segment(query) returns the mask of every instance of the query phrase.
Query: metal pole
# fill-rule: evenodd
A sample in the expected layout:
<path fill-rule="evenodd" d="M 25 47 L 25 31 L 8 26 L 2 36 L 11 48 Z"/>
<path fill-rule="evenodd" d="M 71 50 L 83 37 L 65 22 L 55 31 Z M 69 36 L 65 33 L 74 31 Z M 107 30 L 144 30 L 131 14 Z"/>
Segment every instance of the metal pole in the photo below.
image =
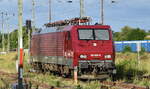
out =
<path fill-rule="evenodd" d="M 104 22 L 104 0 L 101 0 L 100 4 L 101 6 L 100 15 L 101 13 L 101 18 L 100 22 L 103 26 Z"/>
<path fill-rule="evenodd" d="M 32 28 L 32 32 L 36 31 L 35 30 L 35 2 L 36 1 L 32 0 L 32 24 L 33 24 Z"/>
<path fill-rule="evenodd" d="M 30 37 L 31 31 L 30 32 L 31 28 L 27 27 L 28 33 L 28 56 L 30 61 L 30 43 L 31 35 Z"/>
<path fill-rule="evenodd" d="M 18 28 L 19 26 L 18 33 L 18 39 L 19 37 L 18 42 L 18 47 L 19 45 L 18 50 L 18 58 L 20 59 L 19 63 L 18 74 L 18 84 L 19 84 L 17 89 L 23 89 L 23 45 L 22 32 L 22 23 L 23 17 L 22 19 L 23 9 L 23 0 L 18 0 Z"/>
<path fill-rule="evenodd" d="M 80 0 L 80 17 L 81 19 L 84 15 L 84 0 Z"/>
<path fill-rule="evenodd" d="M 5 47 L 4 38 L 5 40 L 4 35 L 4 12 L 1 13 L 2 15 L 1 19 L 2 17 L 2 51 L 4 52 L 5 51 Z"/>
<path fill-rule="evenodd" d="M 10 33 L 9 29 L 10 31 L 9 19 L 10 19 L 7 13 L 6 12 L 6 16 L 8 16 L 6 20 L 7 32 L 7 40 L 8 38 L 7 43 L 7 51 L 9 54 L 10 46 Z M 13 15 L 14 17 L 14 14 Z"/>
<path fill-rule="evenodd" d="M 78 70 L 77 66 L 75 66 L 74 69 L 74 81 L 76 85 L 78 82 L 78 72 L 77 74 Z"/>
<path fill-rule="evenodd" d="M 7 50 L 9 53 L 10 45 L 10 39 L 9 34 L 10 36 L 9 29 L 9 25 L 8 21 L 9 23 L 9 18 L 7 18 L 7 23 L 6 21 L 7 27 L 8 36 L 7 34 L 8 39 Z"/>
<path fill-rule="evenodd" d="M 141 43 L 137 43 L 137 52 L 138 56 L 137 59 L 137 63 L 140 64 L 140 55 L 141 47 Z"/>
<path fill-rule="evenodd" d="M 49 0 L 49 12 L 48 10 L 49 14 L 49 20 L 48 18 L 49 22 L 48 20 L 49 24 L 51 21 L 51 0 Z"/>
<path fill-rule="evenodd" d="M 10 34 L 9 29 L 10 31 L 9 27 L 9 23 L 8 26 L 8 53 L 10 49 Z"/>

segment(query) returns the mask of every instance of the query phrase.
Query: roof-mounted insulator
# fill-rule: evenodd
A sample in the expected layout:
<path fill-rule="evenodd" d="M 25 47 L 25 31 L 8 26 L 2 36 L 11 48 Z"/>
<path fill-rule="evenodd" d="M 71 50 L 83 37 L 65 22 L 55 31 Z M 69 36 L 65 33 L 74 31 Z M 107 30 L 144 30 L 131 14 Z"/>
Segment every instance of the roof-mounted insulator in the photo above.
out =
<path fill-rule="evenodd" d="M 59 26 L 72 25 L 80 25 L 82 23 L 87 24 L 88 23 L 89 25 L 90 19 L 91 21 L 90 17 L 84 17 L 80 18 L 74 18 L 67 20 L 63 20 L 50 23 L 45 24 L 46 27 L 52 27 Z"/>

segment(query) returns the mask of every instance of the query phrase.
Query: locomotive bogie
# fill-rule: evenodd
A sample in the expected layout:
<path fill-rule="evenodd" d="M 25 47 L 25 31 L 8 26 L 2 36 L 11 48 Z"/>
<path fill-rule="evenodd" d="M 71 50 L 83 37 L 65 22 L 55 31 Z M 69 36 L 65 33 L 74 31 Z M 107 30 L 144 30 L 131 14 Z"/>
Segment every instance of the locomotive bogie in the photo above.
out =
<path fill-rule="evenodd" d="M 112 72 L 115 68 L 114 63 L 112 62 L 98 61 L 95 62 L 95 59 L 93 63 L 93 61 L 79 61 L 79 70 L 82 71 L 80 72 L 85 74 L 86 72 L 86 74 L 96 72 L 97 75 L 104 73 L 112 73 Z"/>

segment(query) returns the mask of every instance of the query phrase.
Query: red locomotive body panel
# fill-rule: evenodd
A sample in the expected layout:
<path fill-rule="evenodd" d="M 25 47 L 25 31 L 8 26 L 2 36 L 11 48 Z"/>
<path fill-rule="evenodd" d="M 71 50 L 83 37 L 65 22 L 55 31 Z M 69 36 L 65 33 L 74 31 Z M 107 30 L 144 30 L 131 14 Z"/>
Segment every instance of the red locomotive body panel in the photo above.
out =
<path fill-rule="evenodd" d="M 33 40 L 31 44 L 32 44 L 31 47 L 31 52 L 32 56 L 63 56 L 64 45 L 64 41 L 63 32 L 56 33 L 55 31 L 55 33 L 51 33 L 41 34 L 33 36 L 32 40 Z"/>
<path fill-rule="evenodd" d="M 112 38 L 112 31 L 110 30 L 110 26 L 76 26 L 72 27 L 71 33 L 73 33 L 72 36 L 72 40 L 73 46 L 72 44 L 74 55 L 74 66 L 77 66 L 78 65 L 78 61 L 81 60 L 114 60 L 114 50 L 113 50 L 114 48 Z M 109 40 L 79 40 L 78 29 L 88 29 L 86 28 L 90 29 L 88 28 L 93 29 L 99 29 L 108 30 L 109 34 Z M 86 55 L 87 55 L 87 58 L 85 59 L 79 58 L 79 57 L 81 54 Z M 111 58 L 104 58 L 105 55 L 109 55 L 108 54 L 112 56 Z M 91 55 L 93 54 L 94 56 Z"/>

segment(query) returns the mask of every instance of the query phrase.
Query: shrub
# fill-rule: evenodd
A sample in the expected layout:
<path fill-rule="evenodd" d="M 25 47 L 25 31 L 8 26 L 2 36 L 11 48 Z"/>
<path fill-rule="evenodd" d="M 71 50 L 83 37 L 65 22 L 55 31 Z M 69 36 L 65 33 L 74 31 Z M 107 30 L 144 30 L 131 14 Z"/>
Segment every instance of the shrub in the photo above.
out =
<path fill-rule="evenodd" d="M 131 52 L 131 47 L 129 46 L 125 46 L 123 50 L 123 53 L 127 52 Z"/>
<path fill-rule="evenodd" d="M 146 52 L 145 48 L 141 47 L 141 48 L 140 54 L 144 54 L 142 53 Z"/>
<path fill-rule="evenodd" d="M 77 85 L 75 89 L 84 89 L 80 86 L 82 85 Z"/>
<path fill-rule="evenodd" d="M 123 60 L 116 64 L 117 72 L 117 76 L 116 74 L 118 80 L 119 79 L 125 79 L 129 80 L 127 79 L 131 80 L 132 79 L 128 79 L 131 78 L 139 76 L 142 76 L 146 73 L 148 72 L 144 69 L 142 69 L 141 65 L 138 65 L 138 61 L 133 59 L 129 59 L 131 60 Z"/>

